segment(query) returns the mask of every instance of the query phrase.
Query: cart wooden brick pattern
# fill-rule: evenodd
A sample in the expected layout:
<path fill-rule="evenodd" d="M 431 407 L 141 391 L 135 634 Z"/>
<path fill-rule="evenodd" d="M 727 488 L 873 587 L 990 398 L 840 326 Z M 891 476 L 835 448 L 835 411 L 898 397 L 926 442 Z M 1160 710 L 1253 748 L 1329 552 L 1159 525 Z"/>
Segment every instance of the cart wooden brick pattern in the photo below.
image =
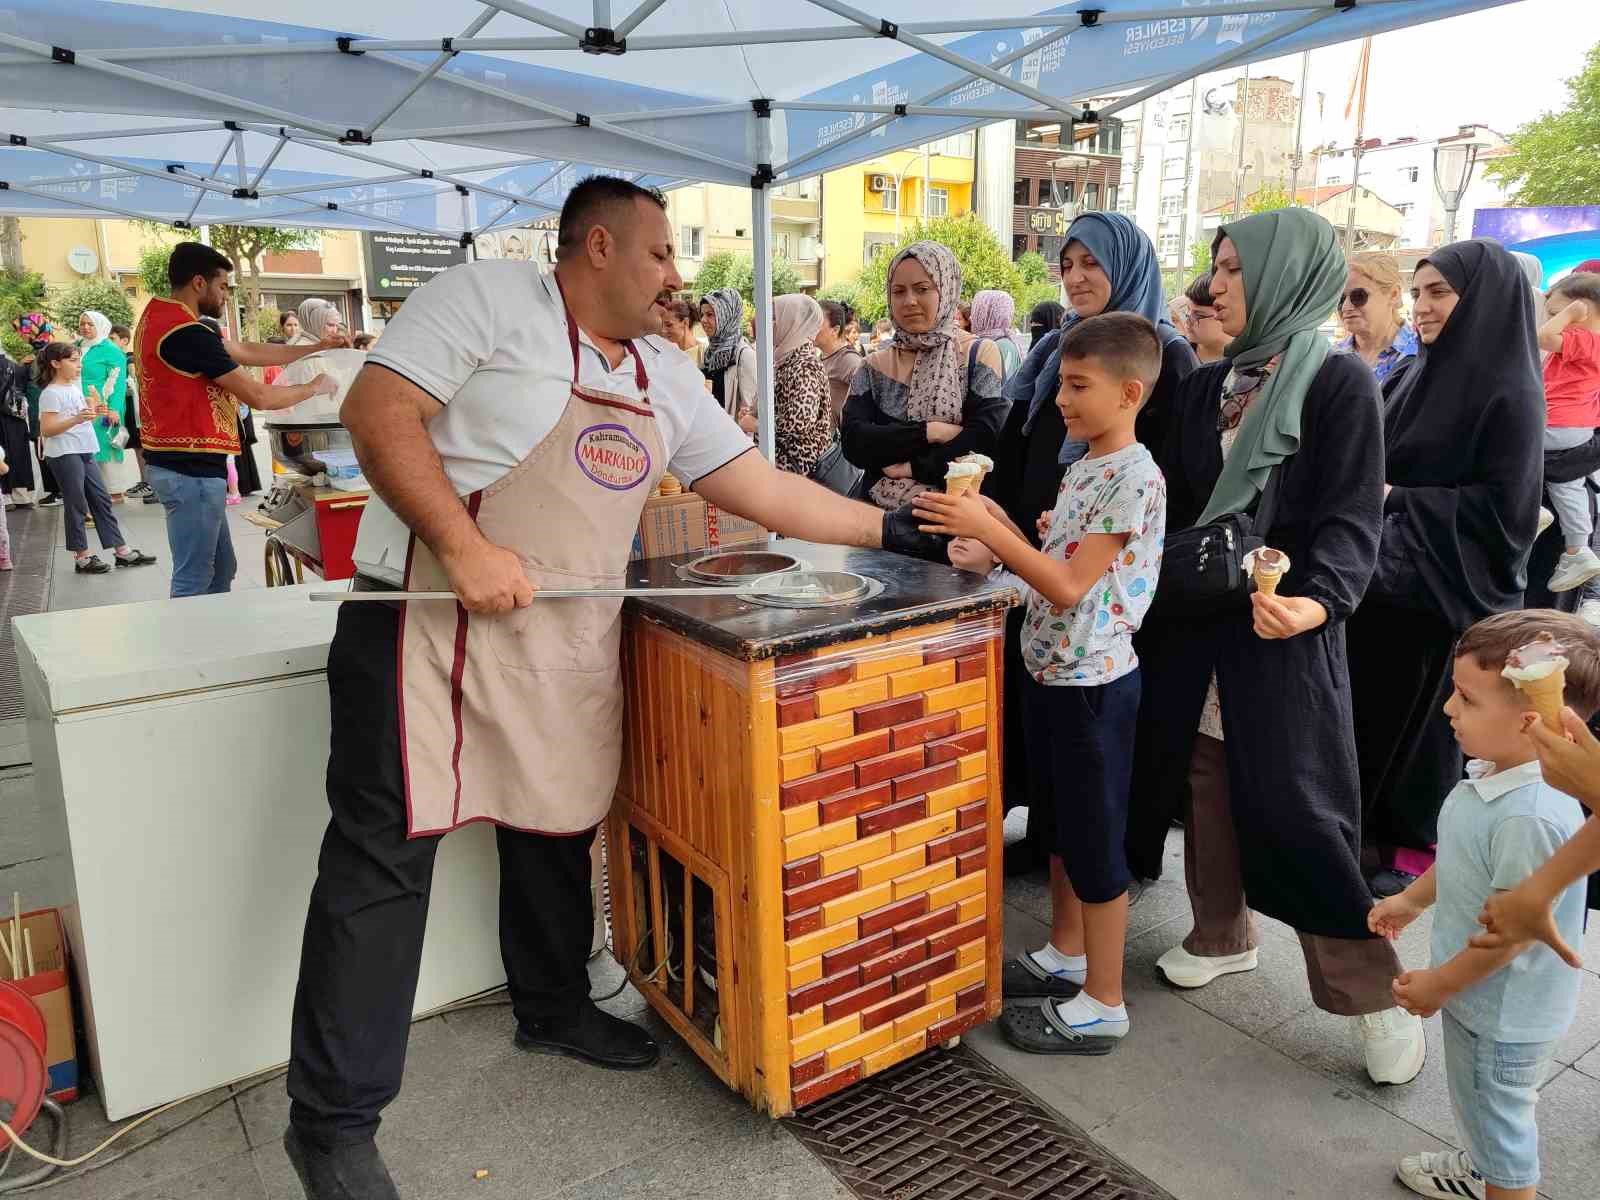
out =
<path fill-rule="evenodd" d="M 615 940 L 619 955 L 636 959 L 632 974 L 651 1003 L 721 1077 L 760 1107 L 783 1116 L 994 1018 L 1000 1007 L 1001 906 L 1000 665 L 1003 612 L 962 619 L 918 625 L 766 661 L 742 662 L 630 615 L 624 640 L 624 678 L 630 700 L 623 771 L 610 826 L 613 868 Z"/>

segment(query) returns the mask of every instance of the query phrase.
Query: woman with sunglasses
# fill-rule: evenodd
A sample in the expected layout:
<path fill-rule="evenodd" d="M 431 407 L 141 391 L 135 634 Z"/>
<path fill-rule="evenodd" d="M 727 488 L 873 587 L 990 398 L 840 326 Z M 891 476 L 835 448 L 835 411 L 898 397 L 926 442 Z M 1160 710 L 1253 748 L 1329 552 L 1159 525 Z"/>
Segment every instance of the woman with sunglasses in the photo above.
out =
<path fill-rule="evenodd" d="M 1414 330 L 1406 323 L 1402 308 L 1402 280 L 1396 260 L 1385 252 L 1369 251 L 1351 255 L 1349 273 L 1339 307 L 1339 317 L 1349 336 L 1336 347 L 1336 352 L 1357 355 L 1372 368 L 1380 384 L 1386 383 L 1393 374 L 1417 354 L 1420 343 Z"/>
<path fill-rule="evenodd" d="M 1465 762 L 1442 709 L 1452 690 L 1453 647 L 1463 631 L 1486 616 L 1523 607 L 1527 559 L 1536 535 L 1543 469 L 1544 403 L 1532 290 L 1512 254 L 1493 241 L 1475 240 L 1442 247 L 1420 262 L 1413 277 L 1413 312 L 1421 345 L 1414 365 L 1387 389 L 1384 435 L 1386 491 L 1381 542 L 1374 579 L 1349 626 L 1349 660 L 1363 796 L 1363 855 L 1375 896 L 1395 895 L 1432 864 L 1438 813 L 1446 795 L 1462 776 Z"/>
<path fill-rule="evenodd" d="M 1222 328 L 1217 318 L 1210 289 L 1212 276 L 1209 271 L 1192 281 L 1185 293 L 1189 306 L 1190 337 L 1199 363 L 1203 365 L 1218 361 L 1225 357 L 1226 347 L 1232 339 Z"/>
<path fill-rule="evenodd" d="M 1365 925 L 1371 902 L 1357 857 L 1360 791 L 1345 653 L 1345 622 L 1368 585 L 1377 551 L 1383 487 L 1381 403 L 1374 374 L 1349 356 L 1334 356 L 1319 329 L 1338 301 L 1346 273 L 1337 233 L 1327 221 L 1305 209 L 1285 209 L 1226 224 L 1216 234 L 1211 292 L 1217 318 L 1231 338 L 1227 360 L 1200 368 L 1177 388 L 1169 437 L 1155 455 L 1167 479 L 1169 533 L 1255 509 L 1275 472 L 1275 508 L 1259 535 L 1291 560 L 1277 596 L 1254 594 L 1247 605 L 1206 614 L 1184 610 L 1145 624 L 1139 655 L 1146 680 L 1131 804 L 1130 857 L 1158 870 L 1173 797 L 1185 797 L 1185 870 L 1193 917 L 1192 932 L 1157 961 L 1163 976 L 1177 986 L 1197 989 L 1226 974 L 1255 970 L 1258 955 L 1252 908 L 1287 923 L 1298 932 L 1313 1000 L 1324 1011 L 1355 1018 L 1368 1072 L 1377 1083 L 1404 1083 L 1418 1075 L 1426 1055 L 1421 1021 L 1396 1007 L 1391 985 L 1402 969 L 1392 947 Z"/>

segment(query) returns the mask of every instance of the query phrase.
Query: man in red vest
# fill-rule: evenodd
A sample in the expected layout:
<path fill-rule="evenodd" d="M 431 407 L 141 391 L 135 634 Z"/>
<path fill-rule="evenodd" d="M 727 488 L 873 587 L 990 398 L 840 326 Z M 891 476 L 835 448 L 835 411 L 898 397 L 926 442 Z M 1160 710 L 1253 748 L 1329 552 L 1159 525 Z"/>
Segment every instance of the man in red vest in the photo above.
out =
<path fill-rule="evenodd" d="M 229 456 L 240 453 L 238 406 L 241 401 L 258 410 L 285 409 L 319 394 L 333 394 L 337 385 L 325 374 L 302 386 L 267 386 L 241 368 L 283 366 L 315 352 L 346 345 L 341 336 L 320 345 L 296 346 L 228 342 L 200 318 L 221 318 L 230 294 L 231 261 L 209 246 L 188 241 L 175 247 L 169 263 L 170 299 L 151 299 L 135 331 L 134 367 L 141 408 L 141 431 L 148 481 L 166 511 L 168 537 L 174 563 L 171 597 L 227 592 L 237 567 L 226 517 L 226 476 Z"/>

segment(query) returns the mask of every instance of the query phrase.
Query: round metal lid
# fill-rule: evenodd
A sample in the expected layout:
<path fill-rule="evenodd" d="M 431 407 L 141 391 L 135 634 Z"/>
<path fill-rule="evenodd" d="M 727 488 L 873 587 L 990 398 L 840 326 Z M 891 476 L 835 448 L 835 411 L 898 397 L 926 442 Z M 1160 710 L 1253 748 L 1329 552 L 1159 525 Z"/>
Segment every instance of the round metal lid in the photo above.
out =
<path fill-rule="evenodd" d="M 680 568 L 683 576 L 697 582 L 718 585 L 742 584 L 763 576 L 796 571 L 801 562 L 792 555 L 768 551 L 729 551 L 701 556 Z"/>
<path fill-rule="evenodd" d="M 799 570 L 784 575 L 774 582 L 774 591 L 746 596 L 752 602 L 773 607 L 808 609 L 837 606 L 872 597 L 884 590 L 881 582 L 853 572 Z M 802 594 L 785 594 L 792 589 L 798 592 L 805 589 Z"/>

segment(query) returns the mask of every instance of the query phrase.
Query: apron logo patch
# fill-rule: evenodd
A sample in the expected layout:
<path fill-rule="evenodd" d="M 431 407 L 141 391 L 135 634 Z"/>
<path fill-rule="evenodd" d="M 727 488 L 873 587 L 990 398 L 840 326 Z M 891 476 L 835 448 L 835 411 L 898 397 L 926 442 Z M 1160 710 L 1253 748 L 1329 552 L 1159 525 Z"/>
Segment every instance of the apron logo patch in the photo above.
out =
<path fill-rule="evenodd" d="M 652 462 L 649 449 L 624 425 L 609 423 L 587 427 L 578 436 L 575 449 L 576 463 L 590 479 L 608 489 L 622 491 L 636 487 L 645 481 L 651 473 Z"/>

